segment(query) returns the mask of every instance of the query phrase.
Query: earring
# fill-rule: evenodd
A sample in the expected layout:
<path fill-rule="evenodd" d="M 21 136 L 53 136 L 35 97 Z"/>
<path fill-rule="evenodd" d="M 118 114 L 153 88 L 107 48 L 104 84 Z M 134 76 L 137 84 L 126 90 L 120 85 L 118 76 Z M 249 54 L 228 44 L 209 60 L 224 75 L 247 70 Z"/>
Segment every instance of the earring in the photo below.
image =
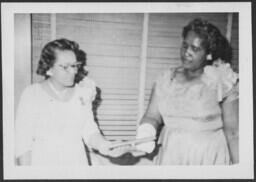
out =
<path fill-rule="evenodd" d="M 206 59 L 210 61 L 211 59 L 212 61 L 212 55 L 210 54 L 209 53 L 206 57 Z"/>
<path fill-rule="evenodd" d="M 53 74 L 49 69 L 46 73 L 47 76 L 52 76 Z"/>

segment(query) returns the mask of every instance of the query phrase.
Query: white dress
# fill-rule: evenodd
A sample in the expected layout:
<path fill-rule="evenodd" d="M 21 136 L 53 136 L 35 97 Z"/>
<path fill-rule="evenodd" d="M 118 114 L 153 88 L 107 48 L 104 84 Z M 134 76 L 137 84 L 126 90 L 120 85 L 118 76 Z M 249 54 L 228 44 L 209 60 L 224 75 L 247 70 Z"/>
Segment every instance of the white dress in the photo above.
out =
<path fill-rule="evenodd" d="M 233 100 L 238 98 L 238 90 L 237 77 L 236 73 L 232 72 L 229 65 L 222 65 L 219 67 L 207 67 L 200 80 L 196 81 L 198 82 L 182 84 L 176 81 L 175 77 L 175 70 L 171 69 L 164 73 L 158 80 L 156 84 L 156 91 L 158 104 L 158 108 L 163 118 L 164 126 L 158 141 L 161 145 L 159 153 L 154 162 L 158 165 L 221 165 L 230 164 L 230 159 L 228 145 L 223 130 L 223 123 L 221 113 L 220 102 Z"/>
<path fill-rule="evenodd" d="M 15 125 L 16 141 L 16 157 L 20 156 L 28 151 L 32 151 L 32 165 L 88 165 L 87 159 L 83 144 L 83 140 L 87 142 L 90 135 L 95 133 L 99 133 L 99 130 L 94 121 L 92 110 L 92 98 L 94 93 L 90 89 L 82 88 L 76 84 L 75 88 L 75 92 L 71 99 L 67 102 L 58 101 L 47 93 L 40 84 L 36 83 L 26 88 L 22 94 L 17 113 Z"/>

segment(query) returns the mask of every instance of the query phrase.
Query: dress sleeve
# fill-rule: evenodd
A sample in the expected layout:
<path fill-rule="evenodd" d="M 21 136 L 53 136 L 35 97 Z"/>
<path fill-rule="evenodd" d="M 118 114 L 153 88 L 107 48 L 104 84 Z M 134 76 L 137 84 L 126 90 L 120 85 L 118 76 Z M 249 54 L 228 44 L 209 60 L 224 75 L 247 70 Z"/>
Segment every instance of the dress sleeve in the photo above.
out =
<path fill-rule="evenodd" d="M 237 100 L 239 97 L 239 82 L 235 83 L 237 84 L 233 84 L 235 85 L 224 95 L 223 102 L 230 102 L 234 100 Z"/>
<path fill-rule="evenodd" d="M 218 102 L 231 101 L 238 98 L 238 82 L 239 80 L 238 73 L 234 72 L 229 63 L 217 62 L 216 63 L 216 64 L 210 66 L 206 66 L 204 69 L 204 74 L 202 78 L 205 83 L 212 88 L 216 89 L 217 93 L 217 98 Z"/>
<path fill-rule="evenodd" d="M 89 142 L 90 137 L 94 134 L 99 133 L 100 133 L 100 131 L 94 119 L 94 118 L 93 114 L 91 105 L 91 104 L 84 107 L 84 111 L 86 116 L 86 119 L 83 131 L 83 138 L 86 144 L 90 143 Z"/>
<path fill-rule="evenodd" d="M 85 142 L 87 145 L 89 142 L 90 136 L 97 133 L 100 133 L 100 131 L 95 121 L 92 108 L 92 103 L 96 96 L 96 88 L 95 84 L 91 84 L 84 83 L 84 85 L 80 85 L 79 88 L 80 92 L 79 90 L 80 99 L 82 99 L 84 104 L 83 106 L 83 110 L 85 117 L 85 124 L 83 129 L 83 133 L 82 135 Z"/>
<path fill-rule="evenodd" d="M 34 104 L 33 103 L 33 98 L 34 93 L 31 92 L 31 89 L 27 88 L 23 91 L 23 92 L 21 96 L 19 104 L 17 109 L 17 113 L 15 123 L 15 144 L 16 148 L 15 149 L 16 157 L 18 157 L 27 152 L 31 150 L 32 150 L 33 134 L 34 128 L 35 116 L 33 113 Z"/>
<path fill-rule="evenodd" d="M 221 92 L 222 93 L 218 94 L 222 96 L 220 97 L 222 102 L 228 102 L 232 101 L 236 99 L 238 99 L 239 93 L 239 81 L 238 74 L 231 69 L 229 65 L 224 72 L 223 70 L 220 75 L 221 75 L 221 79 L 220 79 L 221 84 L 219 84 L 221 88 L 219 88 L 219 92 Z"/>

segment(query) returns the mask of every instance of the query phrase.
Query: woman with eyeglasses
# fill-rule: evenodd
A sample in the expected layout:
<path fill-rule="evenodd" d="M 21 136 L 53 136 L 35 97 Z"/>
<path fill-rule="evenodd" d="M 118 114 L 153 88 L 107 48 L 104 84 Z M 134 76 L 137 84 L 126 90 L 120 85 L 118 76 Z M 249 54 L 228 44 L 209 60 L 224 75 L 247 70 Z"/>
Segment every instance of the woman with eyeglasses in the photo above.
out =
<path fill-rule="evenodd" d="M 110 155 L 108 148 L 112 143 L 106 140 L 101 134 L 94 120 L 92 109 L 92 103 L 96 94 L 95 82 L 86 77 L 87 73 L 84 69 L 86 62 L 86 54 L 80 49 L 78 43 L 65 39 L 57 39 L 46 44 L 41 53 L 37 73 L 45 77 L 44 81 L 30 85 L 26 88 L 22 94 L 18 108 L 15 125 L 16 137 L 16 156 L 18 165 L 88 165 L 86 154 L 84 148 L 83 142 L 89 147 L 97 150 L 104 155 Z"/>
<path fill-rule="evenodd" d="M 207 21 L 200 19 L 195 19 L 183 28 L 182 36 L 183 40 L 180 50 L 180 54 L 182 66 L 169 69 L 160 76 L 155 83 L 153 89 L 150 102 L 146 112 L 137 131 L 137 138 L 153 137 L 157 135 L 157 132 L 160 125 L 164 125 L 160 133 L 158 140 L 159 152 L 154 161 L 157 165 L 225 165 L 238 163 L 238 74 L 232 71 L 229 63 L 231 59 L 231 48 L 226 38 L 222 35 L 217 27 Z M 152 141 L 137 145 L 137 149 L 149 153 L 153 151 L 156 144 Z"/>

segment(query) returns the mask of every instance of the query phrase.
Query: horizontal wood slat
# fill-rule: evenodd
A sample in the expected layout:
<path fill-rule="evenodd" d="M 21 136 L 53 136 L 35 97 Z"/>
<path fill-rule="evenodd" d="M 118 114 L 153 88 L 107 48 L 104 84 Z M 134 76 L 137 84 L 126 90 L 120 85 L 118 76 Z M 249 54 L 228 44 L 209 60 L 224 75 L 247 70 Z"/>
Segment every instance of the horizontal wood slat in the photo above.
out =
<path fill-rule="evenodd" d="M 104 135 L 109 136 L 107 135 L 118 136 L 123 136 L 121 135 L 128 136 L 134 136 L 136 133 L 136 131 L 131 131 L 127 130 L 119 131 L 111 130 L 113 131 L 103 130 Z"/>
<path fill-rule="evenodd" d="M 117 45 L 136 46 L 140 46 L 141 37 L 141 33 L 140 31 L 126 30 L 121 30 L 113 32 L 114 29 L 107 29 L 103 31 L 101 30 L 103 29 L 89 28 L 89 26 L 86 30 L 85 27 L 78 27 L 74 30 L 74 28 L 68 25 L 59 25 L 57 31 L 59 32 L 58 36 L 60 37 L 68 35 L 70 39 L 79 40 L 81 44 L 110 44 Z M 75 31 L 72 33 L 74 34 L 69 34 L 70 31 Z"/>
<path fill-rule="evenodd" d="M 105 67 L 122 68 L 134 68 L 138 69 L 139 65 L 139 57 L 131 57 L 113 56 L 101 56 L 87 55 L 87 62 L 90 67 L 97 67 L 97 66 L 101 67 Z"/>
<path fill-rule="evenodd" d="M 136 129 L 137 125 L 100 125 L 100 128 L 105 131 L 136 131 Z"/>
<path fill-rule="evenodd" d="M 114 141 L 124 141 L 131 140 L 135 139 L 135 136 L 134 135 L 130 135 L 126 136 L 127 135 L 123 135 L 117 136 L 119 135 L 115 136 L 117 135 L 111 136 L 113 135 L 107 135 L 106 138 L 107 140 Z"/>

